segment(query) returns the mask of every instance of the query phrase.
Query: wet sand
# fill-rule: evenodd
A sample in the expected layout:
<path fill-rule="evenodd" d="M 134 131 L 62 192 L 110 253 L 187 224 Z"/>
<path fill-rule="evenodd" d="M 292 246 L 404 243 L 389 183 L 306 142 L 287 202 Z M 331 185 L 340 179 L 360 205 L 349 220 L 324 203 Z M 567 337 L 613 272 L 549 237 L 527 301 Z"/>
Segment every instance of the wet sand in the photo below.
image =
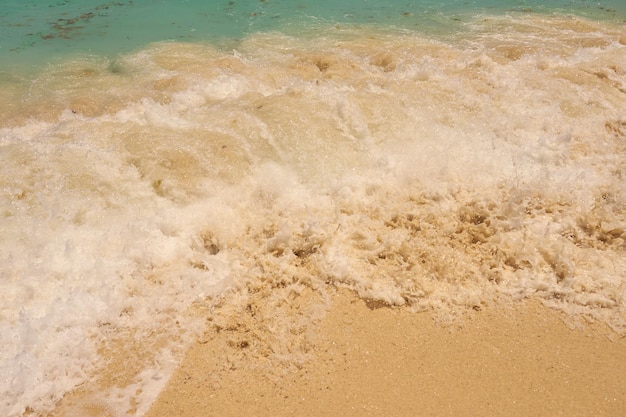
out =
<path fill-rule="evenodd" d="M 232 320 L 211 322 L 206 334 L 194 344 L 164 390 L 147 413 L 147 417 L 198 416 L 326 416 L 331 415 L 354 416 L 611 416 L 626 415 L 626 338 L 601 324 L 572 320 L 561 313 L 531 301 L 512 306 L 489 306 L 469 311 L 453 321 L 442 321 L 442 316 L 429 312 L 414 313 L 402 308 L 391 308 L 357 298 L 351 293 L 341 290 L 328 296 L 325 302 L 328 309 L 323 317 L 300 331 L 291 331 L 288 337 L 267 323 L 267 312 L 258 312 L 252 303 L 245 310 L 232 314 Z M 279 314 L 291 314 L 298 321 L 320 300 L 310 291 L 294 298 Z M 278 347 L 270 334 L 291 338 Z"/>

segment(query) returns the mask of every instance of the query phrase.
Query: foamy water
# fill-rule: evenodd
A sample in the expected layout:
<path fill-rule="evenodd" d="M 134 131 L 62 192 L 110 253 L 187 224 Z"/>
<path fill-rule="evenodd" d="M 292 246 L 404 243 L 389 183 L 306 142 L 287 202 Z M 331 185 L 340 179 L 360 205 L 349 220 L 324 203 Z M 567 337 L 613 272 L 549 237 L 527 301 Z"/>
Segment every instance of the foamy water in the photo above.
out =
<path fill-rule="evenodd" d="M 5 72 L 0 91 L 0 208 L 2 216 L 0 287 L 0 415 L 19 416 L 28 410 L 45 415 L 67 393 L 102 371 L 116 343 L 134 343 L 144 361 L 126 387 L 101 392 L 102 399 L 122 414 L 143 415 L 177 363 L 184 348 L 204 326 L 189 309 L 209 305 L 217 296 L 246 286 L 347 287 L 372 300 L 451 314 L 486 304 L 535 298 L 552 307 L 605 322 L 619 331 L 624 327 L 626 268 L 626 30 L 623 24 L 595 22 L 572 17 L 515 14 L 497 17 L 481 16 L 464 22 L 457 34 L 433 37 L 402 30 L 381 30 L 370 27 L 318 26 L 306 36 L 290 36 L 276 32 L 255 33 L 217 46 L 177 42 L 157 43 L 112 59 L 90 56 L 48 65 L 32 77 Z"/>

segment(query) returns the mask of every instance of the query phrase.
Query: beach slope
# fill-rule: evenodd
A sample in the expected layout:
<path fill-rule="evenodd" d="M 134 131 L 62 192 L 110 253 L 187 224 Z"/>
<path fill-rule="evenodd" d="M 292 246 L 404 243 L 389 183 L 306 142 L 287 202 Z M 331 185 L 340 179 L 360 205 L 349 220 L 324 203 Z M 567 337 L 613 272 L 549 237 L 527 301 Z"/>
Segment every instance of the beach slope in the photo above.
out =
<path fill-rule="evenodd" d="M 235 326 L 216 325 L 188 351 L 185 359 L 148 413 L 146 417 L 199 416 L 285 416 L 290 415 L 323 416 L 333 415 L 352 416 L 498 416 L 616 416 L 626 414 L 626 338 L 599 324 L 577 322 L 536 302 L 521 303 L 513 306 L 492 306 L 469 311 L 457 320 L 445 322 L 432 313 L 414 313 L 402 308 L 392 308 L 360 299 L 346 291 L 339 291 L 329 297 L 326 315 L 303 335 L 292 335 L 306 354 L 277 360 L 261 335 L 269 330 L 255 320 Z M 309 301 L 306 296 L 291 304 L 296 316 Z"/>

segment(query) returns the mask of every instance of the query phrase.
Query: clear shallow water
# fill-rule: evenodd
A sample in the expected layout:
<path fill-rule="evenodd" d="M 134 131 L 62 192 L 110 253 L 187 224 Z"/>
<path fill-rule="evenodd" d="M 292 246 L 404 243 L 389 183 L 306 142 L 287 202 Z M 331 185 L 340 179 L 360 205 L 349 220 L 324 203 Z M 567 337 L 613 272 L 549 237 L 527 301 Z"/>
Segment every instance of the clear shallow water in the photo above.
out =
<path fill-rule="evenodd" d="M 53 17 L 10 29 L 42 32 L 33 45 L 8 50 L 4 41 L 0 94 L 0 263 L 0 336 L 3 349 L 0 353 L 0 415 L 15 416 L 28 409 L 45 414 L 67 392 L 98 377 L 118 344 L 132 345 L 138 353 L 133 377 L 124 386 L 95 393 L 116 412 L 141 415 L 161 388 L 187 342 L 204 327 L 189 311 L 209 304 L 228 289 L 268 287 L 270 305 L 303 288 L 350 287 L 365 297 L 450 314 L 487 303 L 536 298 L 554 308 L 604 321 L 618 330 L 624 327 L 625 312 L 626 30 L 615 5 L 557 4 L 527 11 L 528 3 L 514 5 L 515 12 L 458 5 L 421 5 L 420 13 L 363 1 L 355 8 L 279 10 L 288 4 L 268 1 L 230 10 L 225 2 L 209 6 L 201 19 L 191 3 L 167 10 L 128 3 L 52 4 Z M 94 12 L 67 36 L 47 36 L 51 21 Z M 170 20 L 180 27 L 170 33 L 136 25 L 131 34 L 120 29 L 157 10 L 150 22 Z M 200 21 L 210 21 L 232 30 L 200 30 Z"/>
<path fill-rule="evenodd" d="M 442 1 L 424 0 L 418 2 L 373 0 L 321 1 L 310 4 L 305 1 L 274 0 L 256 1 L 219 0 L 174 2 L 168 1 L 121 1 L 82 0 L 76 1 L 3 1 L 0 13 L 0 56 L 5 64 L 24 62 L 37 65 L 52 58 L 82 53 L 114 55 L 128 52 L 152 42 L 168 40 L 183 41 L 198 41 L 240 38 L 252 33 L 274 30 L 295 34 L 300 33 L 304 24 L 321 30 L 324 24 L 335 23 L 345 25 L 372 24 L 378 26 L 390 26 L 432 33 L 436 31 L 444 33 L 459 29 L 459 25 L 476 14 L 529 13 L 547 13 L 564 12 L 593 18 L 619 21 L 626 18 L 626 7 L 621 0 L 601 1 L 567 1 L 563 0 L 502 2 L 490 0 L 477 1 L 455 0 Z"/>

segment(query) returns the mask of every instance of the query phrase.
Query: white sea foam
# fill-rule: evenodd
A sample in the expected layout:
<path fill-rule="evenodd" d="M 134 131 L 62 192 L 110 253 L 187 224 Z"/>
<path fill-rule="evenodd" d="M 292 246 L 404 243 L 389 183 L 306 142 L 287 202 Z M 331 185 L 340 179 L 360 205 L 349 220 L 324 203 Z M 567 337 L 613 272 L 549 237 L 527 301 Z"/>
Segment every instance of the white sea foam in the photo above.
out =
<path fill-rule="evenodd" d="M 236 53 L 193 44 L 161 43 L 111 63 L 93 59 L 73 61 L 44 70 L 28 87 L 5 89 L 0 106 L 0 212 L 2 216 L 0 291 L 3 296 L 0 313 L 0 409 L 2 415 L 17 416 L 27 409 L 48 412 L 63 395 L 97 374 L 119 341 L 133 345 L 145 360 L 126 387 L 101 394 L 120 413 L 143 414 L 192 334 L 203 327 L 188 310 L 245 283 L 311 286 L 347 286 L 365 297 L 397 305 L 452 312 L 486 303 L 534 297 L 555 308 L 605 321 L 619 331 L 624 324 L 625 272 L 626 33 L 624 29 L 575 19 L 524 17 L 473 21 L 461 37 L 435 40 L 408 34 L 337 32 L 335 37 L 296 39 L 273 33 L 250 36 L 236 45 Z"/>

